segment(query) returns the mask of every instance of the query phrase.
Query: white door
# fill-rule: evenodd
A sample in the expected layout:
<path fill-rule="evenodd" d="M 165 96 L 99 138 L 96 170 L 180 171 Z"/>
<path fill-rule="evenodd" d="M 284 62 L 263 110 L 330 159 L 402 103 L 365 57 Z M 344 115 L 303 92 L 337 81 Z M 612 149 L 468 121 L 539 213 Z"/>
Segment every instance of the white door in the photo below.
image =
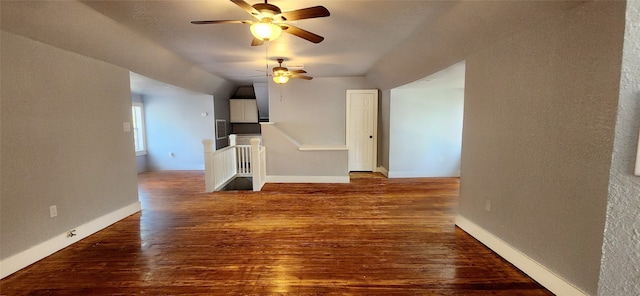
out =
<path fill-rule="evenodd" d="M 348 148 L 349 171 L 373 171 L 376 165 L 377 129 L 377 110 L 378 90 L 347 90 L 347 104 L 346 108 L 347 114 L 346 141 Z"/>

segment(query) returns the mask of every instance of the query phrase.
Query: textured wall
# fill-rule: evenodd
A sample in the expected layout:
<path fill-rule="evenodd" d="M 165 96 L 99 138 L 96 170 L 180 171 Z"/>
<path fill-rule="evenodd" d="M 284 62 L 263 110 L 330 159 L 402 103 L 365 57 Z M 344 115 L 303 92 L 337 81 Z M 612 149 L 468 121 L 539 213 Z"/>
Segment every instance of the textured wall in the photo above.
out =
<path fill-rule="evenodd" d="M 587 2 L 558 16 L 534 23 L 525 29 L 467 57 L 462 163 L 459 213 L 589 294 L 597 292 L 615 121 L 618 100 L 625 2 Z M 491 200 L 491 212 L 485 211 L 485 200 Z"/>
<path fill-rule="evenodd" d="M 217 97 L 229 98 L 236 87 L 231 83 L 196 67 L 167 49 L 131 30 L 114 20 L 77 1 L 1 1 L 2 9 L 2 30 L 20 35 L 52 45 L 56 47 L 116 65 L 153 79 L 202 93 L 211 94 Z"/>
<path fill-rule="evenodd" d="M 128 70 L 3 31 L 1 37 L 2 80 L 1 85 L 2 122 L 1 187 L 1 257 L 5 258 L 52 238 L 82 224 L 137 202 L 137 184 L 133 135 L 123 131 L 123 122 L 131 122 L 131 99 Z M 49 218 L 49 205 L 57 205 L 58 217 Z"/>
<path fill-rule="evenodd" d="M 377 87 L 383 90 L 390 89 L 422 78 L 464 60 L 466 55 L 489 46 L 498 40 L 516 32 L 536 21 L 570 8 L 583 4 L 583 1 L 457 1 L 454 6 L 432 23 L 432 19 L 427 19 L 424 27 L 414 31 L 404 42 L 391 50 L 368 71 L 366 77 L 375 83 Z"/>
<path fill-rule="evenodd" d="M 633 175 L 640 125 L 640 1 L 635 0 L 627 2 L 626 23 L 620 91 L 614 146 L 610 175 L 609 194 L 604 238 L 602 262 L 599 285 L 599 295 L 607 296 L 620 295 L 640 295 L 640 177 Z"/>
<path fill-rule="evenodd" d="M 378 148 L 378 164 L 389 169 L 389 123 L 390 89 L 415 81 L 437 72 L 463 60 L 471 53 L 489 46 L 499 39 L 519 31 L 524 26 L 584 3 L 580 1 L 459 1 L 450 10 L 432 24 L 424 24 L 430 26 L 430 30 L 422 29 L 416 30 L 399 46 L 391 50 L 372 67 L 366 74 L 366 78 L 374 83 L 375 87 L 381 89 Z"/>

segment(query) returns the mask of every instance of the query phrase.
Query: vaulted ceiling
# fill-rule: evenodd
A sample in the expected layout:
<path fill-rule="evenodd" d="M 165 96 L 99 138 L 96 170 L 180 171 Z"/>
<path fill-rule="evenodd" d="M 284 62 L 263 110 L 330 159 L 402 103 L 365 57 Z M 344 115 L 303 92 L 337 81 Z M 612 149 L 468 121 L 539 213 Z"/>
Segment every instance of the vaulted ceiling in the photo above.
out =
<path fill-rule="evenodd" d="M 456 2 L 418 1 L 339 1 L 299 0 L 293 1 L 273 0 L 268 2 L 286 11 L 321 5 L 327 8 L 332 14 L 328 17 L 291 22 L 296 26 L 325 37 L 323 42 L 316 44 L 289 34 L 284 34 L 279 38 L 262 46 L 250 47 L 252 37 L 248 25 L 238 24 L 194 25 L 189 22 L 195 20 L 253 20 L 250 15 L 230 0 L 174 1 L 84 1 L 85 4 L 140 33 L 145 35 L 181 56 L 210 72 L 240 84 L 255 81 L 264 81 L 265 77 L 261 71 L 265 71 L 268 63 L 269 69 L 277 65 L 275 59 L 284 57 L 286 66 L 302 66 L 311 76 L 320 77 L 362 76 L 386 53 L 424 24 L 433 21 Z M 247 0 L 251 5 L 257 1 Z"/>
<path fill-rule="evenodd" d="M 378 0 L 374 1 L 354 0 L 274 0 L 268 1 L 286 11 L 321 5 L 330 10 L 330 17 L 295 21 L 291 24 L 325 37 L 324 41 L 318 44 L 287 34 L 262 46 L 250 47 L 252 37 L 247 24 L 193 25 L 190 20 L 218 20 L 222 19 L 245 20 L 251 19 L 250 15 L 229 0 L 189 0 L 151 1 L 139 0 L 135 1 L 80 1 L 91 9 L 165 48 L 205 71 L 240 85 L 266 81 L 265 71 L 277 65 L 276 58 L 285 58 L 285 66 L 302 67 L 313 77 L 325 77 L 366 76 L 385 87 L 380 77 L 385 75 L 386 85 L 397 85 L 421 78 L 462 60 L 466 54 L 547 14 L 579 5 L 580 1 L 434 1 L 428 0 L 400 1 Z M 24 24 L 42 22 L 47 13 L 39 10 L 38 1 L 2 2 L 2 25 L 22 34 L 29 30 Z M 86 19 L 83 25 L 66 24 L 66 30 L 100 30 L 100 27 L 86 27 Z M 82 45 L 94 51 L 109 50 Z M 50 2 L 46 5 L 49 10 L 55 5 Z M 53 24 L 64 20 L 48 20 Z M 50 34 L 57 34 L 53 27 Z M 248 0 L 249 5 L 258 2 Z M 74 44 L 83 43 L 75 39 Z"/>

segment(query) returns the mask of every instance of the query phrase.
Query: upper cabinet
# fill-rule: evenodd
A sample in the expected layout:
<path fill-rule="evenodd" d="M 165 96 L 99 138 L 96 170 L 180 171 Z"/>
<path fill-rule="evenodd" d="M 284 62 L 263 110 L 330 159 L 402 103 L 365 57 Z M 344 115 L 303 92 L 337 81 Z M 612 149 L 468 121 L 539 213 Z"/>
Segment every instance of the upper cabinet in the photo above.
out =
<path fill-rule="evenodd" d="M 258 112 L 257 103 L 255 99 L 230 99 L 230 123 L 258 123 Z"/>

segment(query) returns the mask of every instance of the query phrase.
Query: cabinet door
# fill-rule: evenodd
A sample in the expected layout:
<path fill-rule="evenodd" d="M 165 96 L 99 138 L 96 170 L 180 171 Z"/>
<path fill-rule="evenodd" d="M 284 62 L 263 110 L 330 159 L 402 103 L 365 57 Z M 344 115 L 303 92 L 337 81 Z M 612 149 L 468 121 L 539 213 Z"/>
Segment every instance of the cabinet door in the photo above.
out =
<path fill-rule="evenodd" d="M 257 123 L 258 121 L 258 116 L 257 101 L 255 100 L 243 100 L 244 102 L 244 122 L 253 123 Z"/>
<path fill-rule="evenodd" d="M 230 108 L 230 121 L 231 123 L 244 122 L 244 101 L 246 100 L 239 100 L 235 99 L 233 100 L 229 100 Z"/>

